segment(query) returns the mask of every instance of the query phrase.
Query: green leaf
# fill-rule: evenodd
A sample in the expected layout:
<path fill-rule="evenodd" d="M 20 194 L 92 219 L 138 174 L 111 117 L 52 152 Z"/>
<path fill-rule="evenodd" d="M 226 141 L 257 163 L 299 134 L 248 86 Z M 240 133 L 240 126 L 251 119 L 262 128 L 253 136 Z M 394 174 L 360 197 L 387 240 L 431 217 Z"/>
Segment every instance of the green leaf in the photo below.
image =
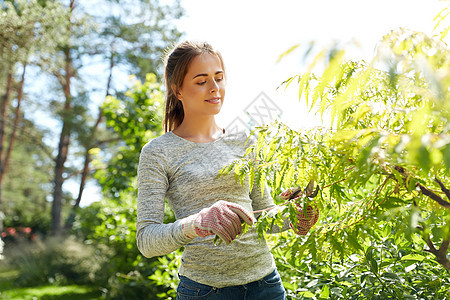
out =
<path fill-rule="evenodd" d="M 371 269 L 372 272 L 378 274 L 378 264 L 376 259 L 374 258 L 373 257 L 370 261 L 370 265 Z"/>
<path fill-rule="evenodd" d="M 253 187 L 255 179 L 255 172 L 253 167 L 250 168 L 249 181 L 249 190 L 252 191 L 253 189 Z"/>
<path fill-rule="evenodd" d="M 382 277 L 397 281 L 400 281 L 400 279 L 398 275 L 394 273 L 390 272 L 386 272 L 381 275 Z"/>
<path fill-rule="evenodd" d="M 320 296 L 321 299 L 328 299 L 330 296 L 330 289 L 329 291 L 328 285 L 325 284 L 322 288 Z"/>
<path fill-rule="evenodd" d="M 279 63 L 285 56 L 289 55 L 289 54 L 300 46 L 300 44 L 295 44 L 297 45 L 294 45 L 280 55 L 277 60 L 276 63 Z"/>
<path fill-rule="evenodd" d="M 303 94 L 305 94 L 305 98 L 307 107 L 310 105 L 308 105 L 309 91 L 309 85 L 312 78 L 312 75 L 309 73 L 305 73 L 298 77 L 298 96 L 300 101 Z M 310 107 L 310 111 L 312 108 L 313 107 Z"/>
<path fill-rule="evenodd" d="M 419 254 L 417 254 L 411 253 L 413 254 L 408 254 L 402 257 L 401 259 L 402 261 L 409 260 L 416 261 L 420 261 L 420 262 L 424 260 L 425 258 L 425 257 Z"/>
<path fill-rule="evenodd" d="M 315 296 L 314 293 L 313 293 L 309 291 L 301 291 L 297 293 L 299 294 L 297 295 L 307 298 L 313 298 Z"/>
<path fill-rule="evenodd" d="M 361 245 L 360 245 L 358 241 L 355 233 L 353 232 L 349 233 L 347 233 L 347 239 L 350 245 L 356 250 L 363 251 L 363 249 Z"/>
<path fill-rule="evenodd" d="M 222 241 L 218 235 L 215 235 L 214 239 L 213 244 L 216 246 L 220 245 L 222 242 Z"/>
<path fill-rule="evenodd" d="M 378 264 L 375 257 L 373 255 L 374 251 L 376 251 L 376 249 L 372 246 L 368 248 L 366 252 L 366 260 L 368 263 L 372 272 L 376 274 L 378 273 Z"/>

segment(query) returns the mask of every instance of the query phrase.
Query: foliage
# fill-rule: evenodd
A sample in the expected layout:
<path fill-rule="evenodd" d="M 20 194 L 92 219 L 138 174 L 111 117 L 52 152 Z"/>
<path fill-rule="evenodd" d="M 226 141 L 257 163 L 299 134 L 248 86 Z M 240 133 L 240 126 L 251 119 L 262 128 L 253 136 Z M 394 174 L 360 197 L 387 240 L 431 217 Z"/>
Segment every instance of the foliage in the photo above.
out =
<path fill-rule="evenodd" d="M 170 5 L 150 0 L 128 1 L 98 1 L 94 4 L 88 1 L 70 1 L 74 6 L 67 7 L 68 2 L 40 1 L 5 1 L 1 2 L 0 35 L 0 65 L 6 66 L 13 57 L 15 62 L 27 62 L 33 64 L 32 71 L 25 76 L 40 83 L 39 95 L 27 94 L 25 98 L 31 105 L 26 106 L 26 112 L 38 113 L 44 110 L 65 126 L 62 130 L 68 160 L 62 164 L 61 181 L 78 177 L 80 153 L 90 149 L 91 154 L 98 155 L 95 167 L 100 167 L 96 177 L 104 187 L 104 193 L 115 200 L 105 199 L 100 205 L 78 210 L 86 220 L 77 219 L 77 226 L 74 230 L 89 248 L 95 245 L 98 262 L 107 272 L 94 273 L 96 282 L 104 288 L 108 298 L 119 298 L 126 294 L 141 295 L 167 294 L 169 283 L 162 283 L 157 276 L 152 279 L 148 278 L 162 267 L 157 259 L 147 260 L 140 255 L 135 246 L 135 203 L 129 199 L 134 191 L 133 185 L 140 149 L 150 139 L 161 133 L 161 113 L 162 93 L 155 79 L 161 72 L 163 50 L 181 35 L 171 20 L 180 18 L 183 12 L 178 1 L 172 1 Z M 53 159 L 55 152 L 44 144 L 49 142 L 48 133 L 38 133 L 33 143 L 29 140 L 20 140 L 15 155 L 21 159 L 14 162 L 32 167 L 37 172 L 29 172 L 28 168 L 13 168 L 4 194 L 8 199 L 7 226 L 30 226 L 44 234 L 48 230 L 50 217 L 48 197 L 52 180 L 48 175 L 56 160 L 45 160 L 35 148 L 44 147 Z M 93 129 L 92 103 L 102 90 L 117 96 L 108 98 L 100 111 L 99 123 L 105 115 L 107 132 Z M 127 71 L 132 70 L 138 78 L 148 80 L 142 84 L 135 80 L 132 90 L 123 95 L 116 85 L 115 75 L 118 68 Z M 56 250 L 38 248 L 45 245 L 38 244 L 36 255 L 27 260 L 30 268 L 36 268 L 46 254 Z M 92 80 L 92 64 L 110 66 L 110 78 L 102 72 Z M 69 272 L 72 267 L 67 267 L 65 260 L 61 259 L 47 266 L 60 275 L 57 262 Z M 57 283 L 72 282 L 79 280 L 65 275 L 58 277 Z M 102 5 L 112 10 L 90 9 L 90 5 Z M 28 186 L 23 184 L 23 177 L 30 181 L 27 192 L 22 192 Z M 68 199 L 63 199 L 63 209 L 70 204 Z M 13 253 L 7 252 L 4 257 L 9 261 Z M 0 82 L 4 82 L 6 75 L 0 72 Z M 27 154 L 22 148 L 30 149 L 34 155 Z M 20 269 L 20 276 L 25 276 L 26 270 Z M 44 72 L 50 75 L 52 81 L 43 76 Z M 49 31 L 51 36 L 44 36 L 45 30 Z M 47 276 L 41 275 L 42 281 L 46 281 Z M 0 89 L 2 96 L 4 87 L 2 83 Z M 158 75 L 146 75 L 150 71 Z M 19 210 L 19 204 L 27 209 Z M 21 283 L 26 284 L 29 279 L 24 279 Z"/>
<path fill-rule="evenodd" d="M 132 184 L 133 179 L 137 173 L 137 167 L 139 160 L 139 153 L 144 144 L 154 137 L 158 136 L 162 130 L 162 112 L 163 94 L 154 74 L 148 74 L 144 83 L 132 76 L 133 84 L 131 89 L 125 93 L 125 97 L 121 99 L 112 96 L 107 97 L 102 107 L 107 126 L 111 130 L 120 138 L 119 146 L 109 155 L 113 156 L 106 162 L 101 162 L 100 157 L 94 164 L 99 169 L 95 176 L 99 181 L 105 194 L 111 197 L 118 197 L 120 191 L 135 190 Z M 93 149 L 92 152 L 100 154 L 100 149 Z"/>
<path fill-rule="evenodd" d="M 178 283 L 178 277 L 177 275 L 182 251 L 178 250 L 170 254 L 163 256 L 151 260 L 151 263 L 146 266 L 142 265 L 127 274 L 119 274 L 111 277 L 108 284 L 109 288 L 107 295 L 107 299 L 139 299 L 144 295 L 148 295 L 149 299 L 176 299 L 176 287 Z"/>
<path fill-rule="evenodd" d="M 394 239 L 385 235 L 379 244 L 366 245 L 363 251 L 351 255 L 345 259 L 335 257 L 320 261 L 313 259 L 311 254 L 306 255 L 296 263 L 295 267 L 288 263 L 283 254 L 282 248 L 276 247 L 272 250 L 279 270 L 288 293 L 288 299 L 448 299 L 450 293 L 448 288 L 450 284 L 448 272 L 442 272 L 442 267 L 435 261 L 419 254 L 423 250 L 415 244 L 408 242 L 398 245 Z M 286 232 L 279 240 L 292 238 Z"/>
<path fill-rule="evenodd" d="M 328 268 L 361 275 L 361 281 L 351 281 L 349 286 L 363 285 L 363 289 L 345 289 L 348 293 L 344 298 L 371 299 L 402 298 L 421 299 L 436 295 L 447 296 L 449 284 L 447 280 L 450 263 L 448 256 L 450 237 L 450 121 L 450 52 L 447 45 L 437 36 L 430 37 L 422 33 L 400 29 L 387 34 L 380 43 L 377 54 L 370 63 L 347 60 L 344 49 L 335 48 L 317 53 L 306 72 L 285 80 L 284 87 L 297 83 L 300 98 L 305 100 L 309 108 L 331 119 L 331 127 L 294 131 L 278 121 L 256 129 L 257 141 L 247 152 L 244 158 L 223 169 L 222 174 L 233 170 L 240 181 L 246 176 L 255 178 L 260 186 L 267 181 L 273 196 L 280 209 L 265 211 L 256 226 L 261 234 L 266 234 L 273 223 L 281 223 L 284 215 L 293 211 L 293 202 L 286 203 L 277 195 L 285 189 L 298 186 L 304 187 L 312 180 L 317 183 L 319 193 L 314 199 L 303 193 L 301 199 L 303 205 L 317 205 L 321 213 L 318 223 L 306 237 L 290 235 L 278 240 L 274 249 L 278 264 L 284 264 L 286 270 L 305 271 L 298 268 L 307 260 L 323 271 L 328 261 Z M 287 286 L 296 297 L 301 297 L 303 284 L 293 285 L 287 278 Z M 347 284 L 341 285 L 339 275 L 335 273 L 330 283 L 342 293 Z M 329 286 L 323 286 L 321 298 L 331 297 Z M 420 257 L 420 263 L 412 267 L 407 257 Z M 296 277 L 303 277 L 295 272 L 287 272 Z M 322 68 L 320 75 L 313 71 Z"/>
<path fill-rule="evenodd" d="M 86 243 L 94 245 L 98 248 L 103 247 L 102 251 L 107 265 L 101 266 L 105 274 L 113 274 L 117 272 L 127 272 L 133 266 L 139 263 L 135 261 L 139 254 L 135 242 L 135 206 L 132 205 L 135 201 L 130 194 L 126 195 L 122 195 L 121 202 L 114 201 L 106 199 L 94 203 L 80 212 L 80 216 L 76 217 L 74 225 L 74 233 L 86 240 Z"/>
<path fill-rule="evenodd" d="M 111 132 L 102 131 L 102 115 L 94 117 L 97 112 L 95 104 L 101 96 L 113 94 L 120 95 L 124 87 L 116 78 L 116 69 L 126 73 L 131 70 L 140 76 L 150 71 L 158 73 L 162 63 L 159 58 L 167 46 L 179 38 L 180 34 L 172 20 L 181 17 L 183 13 L 178 0 L 165 4 L 158 1 L 143 0 L 129 1 L 83 1 L 9 0 L 1 2 L 0 35 L 0 95 L 4 95 L 7 80 L 15 88 L 17 74 L 28 66 L 24 82 L 40 82 L 38 89 L 32 85 L 29 91 L 35 92 L 23 96 L 30 105 L 22 106 L 26 112 L 40 117 L 51 118 L 62 126 L 59 146 L 55 149 L 58 153 L 54 159 L 54 180 L 49 179 L 48 183 L 54 183 L 55 187 L 54 194 L 53 225 L 56 232 L 60 222 L 60 212 L 70 206 L 62 198 L 62 185 L 69 180 L 74 183 L 73 178 L 80 178 L 80 200 L 86 179 L 90 179 L 88 150 L 94 147 L 108 147 Z M 61 127 L 53 125 L 50 134 L 46 134 L 39 144 L 54 143 L 54 131 Z M 80 172 L 80 156 L 86 157 L 87 167 Z M 102 71 L 108 64 L 109 72 Z M 79 202 L 70 204 L 76 208 Z"/>
<path fill-rule="evenodd" d="M 50 224 L 50 204 L 47 200 L 47 196 L 51 190 L 50 178 L 48 174 L 51 172 L 51 160 L 47 153 L 50 152 L 50 148 L 36 141 L 42 139 L 43 133 L 39 130 L 28 120 L 22 119 L 19 125 L 20 127 L 17 133 L 17 142 L 11 157 L 8 171 L 5 177 L 2 188 L 3 210 L 5 214 L 4 223 L 5 227 L 18 227 L 22 226 L 31 227 L 34 233 L 38 232 L 45 233 L 49 230 Z M 22 208 L 26 206 L 26 211 Z M 18 178 L 22 178 L 19 182 Z"/>
<path fill-rule="evenodd" d="M 173 291 L 177 281 L 176 276 L 178 267 L 177 262 L 180 256 L 180 251 L 158 258 L 146 259 L 139 252 L 136 245 L 136 190 L 135 183 L 140 152 L 145 143 L 162 133 L 162 112 L 163 94 L 154 74 L 148 74 L 144 83 L 132 76 L 134 86 L 125 93 L 125 98 L 107 97 L 102 107 L 106 121 L 106 125 L 121 139 L 119 146 L 106 163 L 101 163 L 100 158 L 93 163 L 98 165 L 105 164 L 95 175 L 103 187 L 104 193 L 111 197 L 84 209 L 75 225 L 75 229 L 80 231 L 87 239 L 96 244 L 106 245 L 111 251 L 108 258 L 109 264 L 103 269 L 110 270 L 109 274 L 113 274 L 108 280 L 108 287 L 104 290 L 109 299 L 138 298 L 143 294 L 152 295 L 166 299 L 175 298 Z M 164 222 L 174 222 L 173 212 L 167 207 Z"/>
<path fill-rule="evenodd" d="M 160 78 L 163 73 L 161 57 L 165 50 L 170 44 L 179 39 L 181 34 L 176 27 L 174 20 L 180 19 L 184 13 L 179 1 L 164 2 L 156 0 L 130 0 L 122 1 L 107 0 L 100 1 L 100 5 L 106 5 L 111 11 L 122 12 L 119 14 L 109 14 L 105 15 L 103 10 L 99 10 L 98 14 L 93 16 L 99 26 L 99 32 L 102 37 L 97 46 L 99 50 L 109 49 L 116 64 L 126 66 L 130 74 L 135 74 L 137 78 L 144 81 L 147 73 L 154 73 Z"/>
<path fill-rule="evenodd" d="M 59 3 L 55 1 L 50 1 L 44 5 L 35 0 L 16 0 L 14 1 L 2 1 L 1 10 L 2 17 L 0 19 L 0 64 L 6 68 L 9 64 L 13 65 L 17 62 L 27 63 L 32 59 L 35 61 L 55 52 L 58 45 L 67 39 L 66 35 L 61 34 L 67 25 L 67 10 Z"/>
<path fill-rule="evenodd" d="M 102 286 L 103 292 L 108 299 L 138 299 L 142 295 L 158 295 L 165 299 L 174 298 L 173 289 L 177 279 L 178 262 L 180 257 L 179 251 L 163 257 L 147 259 L 142 256 L 137 248 L 135 239 L 136 231 L 136 200 L 134 193 L 122 192 L 119 197 L 120 204 L 117 199 L 105 200 L 94 203 L 88 207 L 82 209 L 74 224 L 74 232 L 81 237 L 85 237 L 87 243 L 101 249 L 101 253 L 103 257 L 102 272 L 105 276 L 96 282 Z M 166 222 L 174 222 L 174 217 L 171 211 L 166 211 Z"/>
<path fill-rule="evenodd" d="M 15 281 L 16 286 L 34 286 L 42 284 L 52 284 L 57 285 L 70 283 L 83 284 L 91 284 L 97 280 L 97 275 L 101 270 L 102 261 L 100 256 L 98 256 L 98 250 L 91 246 L 72 238 L 63 239 L 58 237 L 45 240 L 36 240 L 32 242 L 24 242 L 8 246 L 5 250 L 5 260 L 1 263 L 7 265 L 10 269 L 17 270 L 19 274 Z"/>

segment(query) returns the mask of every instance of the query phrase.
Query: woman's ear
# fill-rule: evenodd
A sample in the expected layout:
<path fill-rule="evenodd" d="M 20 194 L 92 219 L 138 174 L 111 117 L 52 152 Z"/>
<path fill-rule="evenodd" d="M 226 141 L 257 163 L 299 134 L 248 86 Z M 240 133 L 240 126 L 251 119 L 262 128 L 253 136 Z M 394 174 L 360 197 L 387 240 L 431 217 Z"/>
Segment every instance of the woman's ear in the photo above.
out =
<path fill-rule="evenodd" d="M 171 88 L 173 93 L 177 98 L 177 99 L 181 101 L 182 100 L 182 96 L 179 90 L 174 83 L 173 85 L 172 83 Z"/>

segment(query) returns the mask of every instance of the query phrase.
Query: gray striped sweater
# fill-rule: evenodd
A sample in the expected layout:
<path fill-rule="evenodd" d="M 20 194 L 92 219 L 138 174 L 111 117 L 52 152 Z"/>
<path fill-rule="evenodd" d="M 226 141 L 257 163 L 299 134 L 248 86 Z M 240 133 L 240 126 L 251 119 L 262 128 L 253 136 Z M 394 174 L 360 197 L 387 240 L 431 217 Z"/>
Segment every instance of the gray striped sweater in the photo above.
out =
<path fill-rule="evenodd" d="M 220 169 L 244 155 L 246 148 L 246 136 L 242 133 L 231 134 L 226 133 L 219 139 L 209 143 L 195 143 L 179 137 L 171 131 L 145 144 L 141 152 L 138 171 L 137 236 L 137 245 L 142 254 L 147 257 L 164 255 L 184 246 L 179 274 L 189 278 L 200 283 L 220 288 L 221 287 L 244 284 L 260 279 L 269 274 L 275 269 L 275 263 L 264 239 L 259 240 L 255 229 L 251 228 L 247 233 L 237 238 L 230 244 L 222 243 L 218 246 L 214 246 L 214 236 L 198 237 L 192 240 L 183 235 L 180 220 L 198 212 L 220 200 L 237 203 L 250 211 L 260 210 L 274 205 L 267 189 L 261 198 L 260 188 L 256 184 L 250 192 L 247 177 L 243 185 L 235 181 L 234 172 L 217 178 Z M 165 198 L 173 211 L 177 220 L 173 223 L 163 225 Z"/>

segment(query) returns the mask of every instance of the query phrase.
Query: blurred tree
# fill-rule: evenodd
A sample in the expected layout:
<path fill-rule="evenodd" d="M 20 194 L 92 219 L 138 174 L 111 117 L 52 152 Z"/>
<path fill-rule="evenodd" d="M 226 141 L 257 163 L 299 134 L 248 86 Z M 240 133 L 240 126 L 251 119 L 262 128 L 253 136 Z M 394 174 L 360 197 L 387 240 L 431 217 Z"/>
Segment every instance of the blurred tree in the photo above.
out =
<path fill-rule="evenodd" d="M 159 0 L 127 0 L 123 1 L 111 0 L 104 0 L 102 1 L 97 1 L 96 7 L 98 8 L 97 13 L 91 12 L 98 25 L 99 23 L 100 40 L 98 44 L 98 49 L 107 49 L 104 53 L 106 60 L 113 59 L 117 67 L 122 67 L 127 69 L 129 74 L 133 74 L 139 79 L 144 81 L 148 73 L 156 74 L 159 80 L 163 73 L 161 57 L 167 47 L 180 38 L 181 34 L 176 26 L 175 21 L 182 17 L 184 12 L 178 0 L 168 2 L 161 4 Z M 106 9 L 109 13 L 105 14 L 101 8 Z"/>
<path fill-rule="evenodd" d="M 155 275 L 155 272 L 163 273 L 169 269 L 165 264 L 161 264 L 156 258 L 146 259 L 139 252 L 136 245 L 136 188 L 135 183 L 140 150 L 145 143 L 162 133 L 163 93 L 155 75 L 150 73 L 146 77 L 146 81 L 142 82 L 133 76 L 133 86 L 121 97 L 108 96 L 102 106 L 106 127 L 118 138 L 114 145 L 106 149 L 94 148 L 90 151 L 94 159 L 93 164 L 96 169 L 95 176 L 101 184 L 105 196 L 101 201 L 81 209 L 74 219 L 73 232 L 100 248 L 107 247 L 108 251 L 104 251 L 107 263 L 102 267 L 103 273 L 106 277 L 104 290 L 108 299 L 137 298 L 144 294 L 149 295 L 165 294 L 173 288 L 175 280 L 166 277 Z M 165 222 L 174 222 L 174 217 L 170 210 L 166 210 Z M 177 268 L 176 264 L 171 264 L 170 271 L 175 274 Z M 162 295 L 159 299 L 171 299 Z M 156 279 L 149 278 L 152 274 Z M 164 282 L 158 284 L 158 280 Z"/>
<path fill-rule="evenodd" d="M 180 18 L 184 12 L 177 1 L 163 5 L 156 1 L 151 0 L 129 1 L 116 1 L 106 0 L 97 2 L 94 10 L 90 9 L 92 4 L 88 2 L 84 2 L 84 10 L 89 12 L 98 29 L 86 39 L 89 43 L 89 47 L 85 46 L 86 55 L 92 56 L 99 56 L 105 63 L 107 77 L 104 90 L 106 98 L 112 94 L 124 96 L 122 92 L 114 87 L 114 74 L 113 70 L 124 69 L 142 80 L 146 79 L 146 73 L 153 73 L 160 78 L 162 73 L 162 62 L 160 58 L 167 47 L 178 39 L 181 35 L 175 26 L 173 20 Z M 102 107 L 98 107 L 98 116 L 85 124 L 90 124 L 78 131 L 78 142 L 84 153 L 84 159 L 83 168 L 80 173 L 80 181 L 78 194 L 66 222 L 66 229 L 70 228 L 81 200 L 86 182 L 90 173 L 91 152 L 98 147 L 107 148 L 110 142 L 114 142 L 118 137 L 110 135 L 101 125 L 104 113 Z M 105 15 L 104 10 L 110 12 Z"/>
<path fill-rule="evenodd" d="M 18 127 L 16 138 L 17 142 L 11 155 L 10 163 L 10 167 L 3 183 L 3 188 L 4 208 L 5 218 L 4 223 L 5 227 L 21 227 L 25 226 L 33 228 L 33 233 L 39 232 L 45 235 L 50 229 L 50 223 L 51 219 L 50 212 L 51 204 L 49 196 L 52 190 L 51 179 L 52 168 L 53 166 L 52 161 L 51 148 L 43 143 L 42 140 L 44 133 L 39 131 L 33 123 L 23 118 L 22 117 Z"/>
<path fill-rule="evenodd" d="M 134 193 L 136 188 L 133 184 L 137 174 L 137 168 L 141 148 L 151 139 L 158 136 L 162 133 L 163 95 L 160 85 L 156 80 L 156 75 L 151 73 L 147 75 L 147 79 L 144 83 L 134 77 L 133 87 L 125 93 L 124 97 L 118 98 L 111 96 L 107 97 L 103 105 L 104 114 L 106 119 L 106 124 L 119 138 L 117 145 L 106 157 L 97 156 L 100 158 L 95 162 L 100 166 L 95 175 L 102 187 L 105 195 L 112 198 L 119 199 L 120 193 L 126 191 Z"/>
<path fill-rule="evenodd" d="M 60 40 L 64 38 L 59 32 L 64 23 L 65 10 L 57 3 L 50 3 L 45 7 L 34 1 L 17 0 L 19 1 L 2 1 L 1 5 L 0 32 L 0 126 L 0 232 L 2 231 L 3 223 L 2 208 L 3 204 L 2 193 L 2 188 L 14 146 L 18 129 L 25 123 L 20 121 L 22 116 L 21 105 L 24 98 L 24 85 L 27 65 L 40 62 L 47 56 L 51 56 Z M 15 106 L 11 105 L 15 100 Z"/>
<path fill-rule="evenodd" d="M 113 94 L 121 94 L 120 89 L 124 88 L 123 83 L 118 80 L 119 86 L 115 83 L 114 77 L 124 73 L 135 72 L 141 77 L 148 71 L 157 72 L 162 63 L 159 58 L 166 47 L 171 43 L 177 40 L 180 34 L 171 20 L 181 17 L 182 11 L 177 0 L 170 4 L 160 5 L 158 1 L 99 1 L 95 2 L 71 0 L 67 4 L 65 18 L 65 26 L 60 29 L 59 35 L 64 36 L 57 45 L 57 51 L 52 55 L 48 55 L 35 64 L 49 75 L 46 88 L 52 99 L 48 108 L 61 125 L 54 162 L 54 183 L 52 207 L 52 234 L 63 233 L 62 221 L 64 217 L 61 213 L 63 209 L 63 185 L 68 179 L 80 178 L 78 193 L 75 200 L 70 203 L 72 207 L 66 222 L 66 228 L 70 227 L 80 203 L 90 172 L 91 148 L 107 147 L 109 141 L 116 139 L 102 126 L 103 110 L 97 105 L 97 112 L 94 111 L 100 98 Z M 50 7 L 55 1 L 40 0 L 41 7 Z M 95 77 L 92 73 L 93 66 L 98 71 Z"/>
<path fill-rule="evenodd" d="M 91 149 L 100 147 L 106 150 L 108 143 L 118 138 L 102 125 L 103 111 L 100 104 L 106 95 L 124 95 L 121 91 L 128 85 L 120 80 L 122 74 L 135 73 L 138 78 L 145 79 L 145 74 L 152 71 L 160 78 L 162 62 L 160 58 L 166 48 L 181 36 L 173 21 L 184 14 L 177 0 L 164 4 L 151 0 L 119 1 L 103 0 L 94 2 L 73 0 L 67 2 L 50 0 L 11 0 L 0 2 L 3 15 L 0 21 L 0 65 L 0 90 L 1 96 L 0 117 L 0 212 L 1 208 L 1 185 L 11 154 L 17 127 L 21 114 L 21 104 L 24 97 L 25 70 L 31 68 L 30 77 L 39 78 L 40 86 L 38 94 L 29 94 L 30 103 L 36 104 L 30 114 L 41 111 L 61 124 L 58 140 L 50 139 L 58 145 L 53 155 L 52 233 L 57 234 L 62 232 L 64 183 L 70 179 L 80 178 L 78 193 L 74 201 L 65 201 L 72 206 L 65 227 L 70 227 L 82 197 L 86 183 L 90 176 Z M 57 126 L 53 126 L 46 137 L 56 134 Z M 91 74 L 94 67 L 96 74 Z"/>

